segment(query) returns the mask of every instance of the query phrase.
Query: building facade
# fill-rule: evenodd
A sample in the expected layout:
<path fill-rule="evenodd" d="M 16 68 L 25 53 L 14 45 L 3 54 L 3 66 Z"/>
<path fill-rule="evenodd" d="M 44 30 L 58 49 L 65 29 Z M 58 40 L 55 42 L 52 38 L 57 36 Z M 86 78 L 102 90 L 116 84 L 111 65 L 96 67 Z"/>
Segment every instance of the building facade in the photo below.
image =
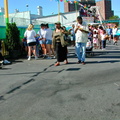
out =
<path fill-rule="evenodd" d="M 75 3 L 72 3 L 72 4 L 68 2 L 65 2 L 64 5 L 64 12 L 69 12 L 77 10 L 76 9 L 76 7 L 78 11 L 79 10 L 81 6 L 78 4 L 77 3 L 77 7 L 76 6 L 75 8 Z M 80 3 L 83 5 L 91 7 L 89 6 L 95 6 L 96 5 L 95 0 L 81 0 L 79 3 Z"/>
<path fill-rule="evenodd" d="M 96 3 L 95 0 L 82 0 L 79 2 L 83 5 L 88 7 L 93 6 L 98 6 L 99 8 L 99 9 L 101 16 L 104 20 L 108 19 L 112 16 L 114 15 L 114 11 L 112 9 L 111 4 L 111 0 L 98 0 Z M 67 12 L 75 11 L 76 10 L 75 3 L 72 4 L 68 2 L 65 2 L 64 5 L 64 11 Z M 77 10 L 79 11 L 81 6 L 78 4 L 77 5 Z"/>
<path fill-rule="evenodd" d="M 114 12 L 111 7 L 111 0 L 100 0 L 96 2 L 96 6 L 100 7 L 99 8 L 99 10 L 103 19 L 105 20 L 108 19 L 114 15 Z"/>

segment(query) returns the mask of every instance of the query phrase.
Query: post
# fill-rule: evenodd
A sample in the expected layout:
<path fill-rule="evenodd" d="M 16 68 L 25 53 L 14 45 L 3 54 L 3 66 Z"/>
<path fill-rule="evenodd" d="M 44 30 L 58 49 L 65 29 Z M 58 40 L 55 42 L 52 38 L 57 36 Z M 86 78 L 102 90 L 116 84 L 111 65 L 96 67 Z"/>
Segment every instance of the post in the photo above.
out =
<path fill-rule="evenodd" d="M 9 20 L 8 9 L 8 0 L 4 0 L 4 4 L 5 12 L 5 16 L 6 26 L 8 22 L 9 24 Z"/>
<path fill-rule="evenodd" d="M 78 15 L 77 12 L 78 12 L 77 7 L 77 2 L 75 0 L 74 4 L 75 2 L 75 6 L 76 14 L 76 19 Z"/>
<path fill-rule="evenodd" d="M 58 0 L 58 21 L 60 21 L 60 1 Z"/>

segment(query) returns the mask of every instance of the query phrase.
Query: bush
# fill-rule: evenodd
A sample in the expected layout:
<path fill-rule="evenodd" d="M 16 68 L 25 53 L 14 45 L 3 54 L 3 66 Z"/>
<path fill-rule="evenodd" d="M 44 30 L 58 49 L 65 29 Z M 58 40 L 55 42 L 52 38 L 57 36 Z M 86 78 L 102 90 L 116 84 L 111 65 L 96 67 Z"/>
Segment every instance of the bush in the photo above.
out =
<path fill-rule="evenodd" d="M 7 52 L 8 50 L 10 55 L 13 54 L 14 54 L 14 51 L 19 51 L 18 54 L 19 56 L 20 54 L 21 47 L 20 42 L 20 32 L 17 27 L 16 24 L 17 23 L 8 23 L 7 25 L 6 32 L 6 36 L 5 45 Z M 15 52 L 16 55 L 17 52 Z"/>

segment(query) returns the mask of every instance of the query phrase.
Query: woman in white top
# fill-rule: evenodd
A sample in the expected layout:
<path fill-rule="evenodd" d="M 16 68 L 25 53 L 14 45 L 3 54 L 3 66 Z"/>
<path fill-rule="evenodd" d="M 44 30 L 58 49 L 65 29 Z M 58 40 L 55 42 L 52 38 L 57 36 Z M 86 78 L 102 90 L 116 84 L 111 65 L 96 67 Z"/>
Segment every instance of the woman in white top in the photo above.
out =
<path fill-rule="evenodd" d="M 38 59 L 36 53 L 36 41 L 35 36 L 36 38 L 36 33 L 33 29 L 34 26 L 31 24 L 30 24 L 24 34 L 25 35 L 23 36 L 27 38 L 28 50 L 28 57 L 29 55 L 28 60 L 31 60 L 31 52 L 33 48 L 33 52 L 35 56 L 35 59 Z"/>
<path fill-rule="evenodd" d="M 118 29 L 116 24 L 112 30 L 113 36 L 113 43 L 114 45 L 117 44 L 118 39 L 116 35 Z"/>

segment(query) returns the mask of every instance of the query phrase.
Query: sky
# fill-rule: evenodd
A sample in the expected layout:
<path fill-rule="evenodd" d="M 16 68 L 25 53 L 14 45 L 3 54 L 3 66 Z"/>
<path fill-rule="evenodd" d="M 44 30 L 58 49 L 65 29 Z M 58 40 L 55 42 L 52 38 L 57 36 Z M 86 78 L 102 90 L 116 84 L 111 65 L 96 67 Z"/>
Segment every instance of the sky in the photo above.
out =
<path fill-rule="evenodd" d="M 58 2 L 57 4 L 56 0 L 8 0 L 9 6 L 9 13 L 14 13 L 15 9 L 19 9 L 20 12 L 27 11 L 27 10 L 31 11 L 32 14 L 37 14 L 37 6 L 42 6 L 43 10 L 43 14 L 44 16 L 53 14 L 57 14 L 58 12 Z M 114 10 L 114 15 L 118 15 L 120 18 L 120 0 L 111 0 L 112 2 L 112 10 Z M 64 2 L 60 2 L 60 11 L 63 12 L 64 12 Z M 0 7 L 4 7 L 4 0 L 0 0 Z M 30 6 L 27 8 L 26 5 Z"/>

